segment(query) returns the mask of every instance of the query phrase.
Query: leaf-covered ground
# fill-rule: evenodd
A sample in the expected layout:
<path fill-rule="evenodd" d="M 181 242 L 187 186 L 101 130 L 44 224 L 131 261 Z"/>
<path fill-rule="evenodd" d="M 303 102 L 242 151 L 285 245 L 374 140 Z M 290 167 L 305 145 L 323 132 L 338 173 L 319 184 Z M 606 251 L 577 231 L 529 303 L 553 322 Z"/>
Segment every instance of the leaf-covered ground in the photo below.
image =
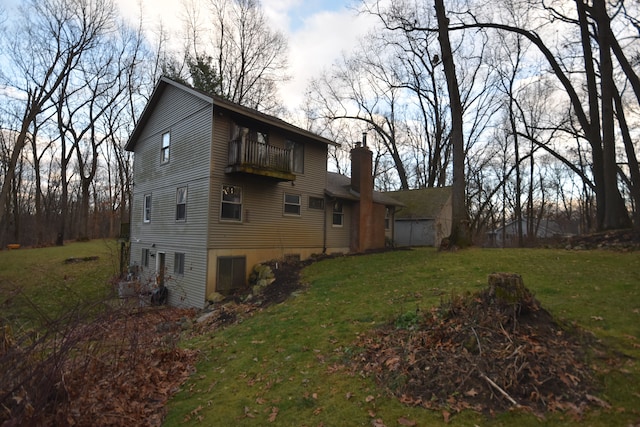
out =
<path fill-rule="evenodd" d="M 560 326 L 528 291 L 520 304 L 506 304 L 499 301 L 486 290 L 475 294 L 455 297 L 426 313 L 408 313 L 400 317 L 393 323 L 360 336 L 358 342 L 361 351 L 356 360 L 356 369 L 368 375 L 373 375 L 380 384 L 404 403 L 442 411 L 445 420 L 455 413 L 465 409 L 488 413 L 514 409 L 530 411 L 542 417 L 545 412 L 561 410 L 579 416 L 588 405 L 608 406 L 605 402 L 595 397 L 596 383 L 584 355 L 589 336 Z"/>
<path fill-rule="evenodd" d="M 193 316 L 193 311 L 162 307 L 111 310 L 92 321 L 74 323 L 56 330 L 50 326 L 50 334 L 31 342 L 5 335 L 0 353 L 1 366 L 12 366 L 4 372 L 0 394 L 2 409 L 0 413 L 0 425 L 130 426 L 135 425 L 158 426 L 162 423 L 166 403 L 193 371 L 197 356 L 196 352 L 179 348 L 177 344 L 184 320 Z"/>
<path fill-rule="evenodd" d="M 458 411 L 467 408 L 485 413 L 492 413 L 517 408 L 543 416 L 546 411 L 566 411 L 578 417 L 590 405 L 607 407 L 607 403 L 597 397 L 598 387 L 585 356 L 600 354 L 592 337 L 565 325 L 558 324 L 530 293 L 517 309 L 497 305 L 488 294 L 456 297 L 429 311 L 406 313 L 384 327 L 363 333 L 356 339 L 359 349 L 352 370 L 374 376 L 380 385 L 406 404 L 440 410 L 446 420 Z M 299 273 L 306 263 L 291 261 L 274 268 L 276 281 L 264 290 L 263 295 L 252 301 L 219 305 L 207 315 L 165 307 L 122 311 L 66 333 L 64 339 L 78 345 L 62 368 L 63 375 L 50 382 L 50 394 L 44 397 L 58 406 L 47 415 L 48 424 L 69 425 L 161 425 L 164 415 L 166 402 L 193 373 L 198 354 L 177 345 L 182 336 L 210 332 L 250 316 L 268 306 L 284 301 L 292 293 L 301 288 Z M 631 232 L 579 241 L 582 248 L 605 247 L 627 250 L 638 242 Z M 27 419 L 31 411 L 41 409 L 31 406 L 34 396 L 20 390 L 11 395 L 12 411 L 27 418 L 12 418 L 5 405 L 0 420 L 9 423 Z M 0 356 L 5 359 L 11 351 L 23 351 L 19 343 L 6 341 Z M 196 411 L 190 415 L 195 422 L 199 416 Z"/>
<path fill-rule="evenodd" d="M 162 307 L 145 309 L 127 316 L 111 319 L 79 329 L 76 333 L 86 335 L 82 338 L 86 350 L 70 360 L 64 370 L 64 387 L 68 395 L 67 407 L 56 416 L 56 425 L 99 425 L 122 426 L 137 425 L 160 426 L 164 417 L 164 407 L 168 399 L 193 372 L 197 356 L 196 352 L 179 348 L 176 344 L 180 334 L 182 322 L 193 315 L 193 311 Z M 91 345 L 98 345 L 99 349 L 90 349 Z M 64 419 L 59 418 L 63 413 Z"/>

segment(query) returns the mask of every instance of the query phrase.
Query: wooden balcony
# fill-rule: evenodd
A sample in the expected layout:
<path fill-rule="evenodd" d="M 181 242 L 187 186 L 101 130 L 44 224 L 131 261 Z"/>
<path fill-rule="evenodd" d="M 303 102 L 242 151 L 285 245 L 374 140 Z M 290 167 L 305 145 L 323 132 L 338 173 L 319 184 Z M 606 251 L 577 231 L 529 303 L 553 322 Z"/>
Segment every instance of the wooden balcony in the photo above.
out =
<path fill-rule="evenodd" d="M 225 170 L 226 173 L 244 173 L 263 176 L 275 179 L 281 181 L 295 181 L 295 176 L 292 171 L 293 159 L 292 150 L 271 146 L 245 137 L 229 141 L 228 161 L 228 165 Z"/>

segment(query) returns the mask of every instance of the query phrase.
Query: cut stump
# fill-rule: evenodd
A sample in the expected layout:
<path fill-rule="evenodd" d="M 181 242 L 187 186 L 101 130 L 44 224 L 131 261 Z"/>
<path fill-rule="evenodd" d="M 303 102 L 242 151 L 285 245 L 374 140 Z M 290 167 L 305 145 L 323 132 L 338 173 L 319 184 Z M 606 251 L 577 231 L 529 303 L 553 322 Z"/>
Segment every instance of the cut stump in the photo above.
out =
<path fill-rule="evenodd" d="M 529 294 L 520 275 L 515 273 L 497 272 L 498 273 L 493 273 L 488 276 L 488 284 L 489 288 L 488 293 L 490 297 L 495 298 L 496 302 L 500 304 L 515 306 L 523 304 L 527 298 Z"/>

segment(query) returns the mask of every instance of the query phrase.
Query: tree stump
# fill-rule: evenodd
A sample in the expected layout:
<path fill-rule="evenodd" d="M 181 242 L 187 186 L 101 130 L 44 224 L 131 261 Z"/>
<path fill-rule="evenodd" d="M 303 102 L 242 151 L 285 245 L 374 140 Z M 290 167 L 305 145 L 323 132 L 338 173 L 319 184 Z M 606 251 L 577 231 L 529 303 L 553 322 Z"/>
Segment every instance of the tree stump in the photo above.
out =
<path fill-rule="evenodd" d="M 496 299 L 496 303 L 511 306 L 518 306 L 524 303 L 528 293 L 524 285 L 522 277 L 518 274 L 514 273 L 499 272 L 497 273 L 493 273 L 488 276 L 489 296 Z"/>

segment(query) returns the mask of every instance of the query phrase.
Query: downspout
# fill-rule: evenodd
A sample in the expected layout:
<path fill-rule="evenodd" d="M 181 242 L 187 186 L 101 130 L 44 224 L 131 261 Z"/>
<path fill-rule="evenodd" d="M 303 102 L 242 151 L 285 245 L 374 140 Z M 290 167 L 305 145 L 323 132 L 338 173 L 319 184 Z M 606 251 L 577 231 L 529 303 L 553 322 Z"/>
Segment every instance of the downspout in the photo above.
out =
<path fill-rule="evenodd" d="M 323 228 L 323 249 L 322 253 L 326 255 L 327 249 L 327 235 L 328 229 L 327 225 L 328 221 L 328 214 L 327 216 L 328 208 L 328 203 L 325 203 L 324 211 Z"/>

